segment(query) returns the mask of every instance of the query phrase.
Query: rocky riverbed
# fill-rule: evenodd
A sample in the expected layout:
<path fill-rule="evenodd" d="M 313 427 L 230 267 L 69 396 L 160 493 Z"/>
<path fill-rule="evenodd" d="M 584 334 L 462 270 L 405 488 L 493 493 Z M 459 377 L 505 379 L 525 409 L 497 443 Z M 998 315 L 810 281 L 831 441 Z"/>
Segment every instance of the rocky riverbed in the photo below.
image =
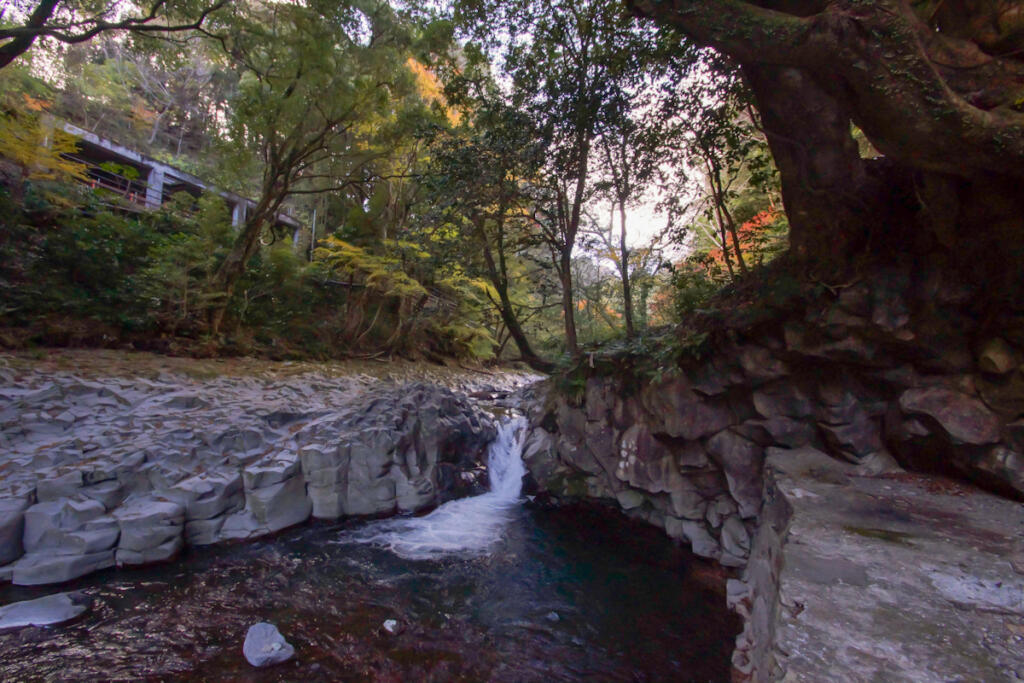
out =
<path fill-rule="evenodd" d="M 313 517 L 321 519 L 416 512 L 482 489 L 485 449 L 496 433 L 493 418 L 469 393 L 493 399 L 534 378 L 526 373 L 493 374 L 410 364 L 279 364 L 250 361 L 200 361 L 108 352 L 53 352 L 41 358 L 8 355 L 0 359 L 0 579 L 23 585 L 60 583 L 106 567 L 140 565 L 172 559 L 185 547 L 249 539 L 280 531 Z"/>
<path fill-rule="evenodd" d="M 804 681 L 981 682 L 1024 682 L 1024 505 L 939 477 L 909 473 L 869 476 L 814 449 L 769 449 L 766 465 L 767 492 L 762 521 L 743 582 L 730 580 L 730 603 L 748 622 L 733 662 L 745 667 L 761 663 L 758 680 Z"/>
<path fill-rule="evenodd" d="M 50 353 L 46 358 L 4 357 L 0 386 L 4 550 L 9 584 L 0 587 L 0 680 L 494 681 L 553 680 L 724 682 L 739 620 L 726 609 L 724 573 L 667 542 L 656 530 L 607 511 L 537 509 L 511 502 L 489 525 L 471 514 L 462 528 L 494 537 L 473 552 L 407 556 L 376 537 L 406 533 L 383 516 L 425 509 L 484 488 L 485 450 L 515 389 L 535 377 L 399 364 L 300 365 L 234 361 L 193 361 L 104 353 Z M 244 657 L 243 644 L 253 625 L 266 622 L 278 630 L 295 654 L 277 665 L 257 669 Z M 403 524 L 431 521 L 428 516 L 403 519 Z"/>

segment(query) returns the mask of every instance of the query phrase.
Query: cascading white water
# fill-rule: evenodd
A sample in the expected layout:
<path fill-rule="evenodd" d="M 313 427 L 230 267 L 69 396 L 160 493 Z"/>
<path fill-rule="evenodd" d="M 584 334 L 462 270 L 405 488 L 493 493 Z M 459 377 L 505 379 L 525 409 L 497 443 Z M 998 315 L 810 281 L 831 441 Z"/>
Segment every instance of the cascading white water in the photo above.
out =
<path fill-rule="evenodd" d="M 521 456 L 526 423 L 524 418 L 516 417 L 502 423 L 495 441 L 489 446 L 488 461 L 490 492 L 480 495 L 448 502 L 424 517 L 386 520 L 369 524 L 346 540 L 377 545 L 389 549 L 399 556 L 409 559 L 434 559 L 448 555 L 484 555 L 502 536 L 502 532 L 519 500 L 521 489 L 521 481 L 525 471 Z"/>

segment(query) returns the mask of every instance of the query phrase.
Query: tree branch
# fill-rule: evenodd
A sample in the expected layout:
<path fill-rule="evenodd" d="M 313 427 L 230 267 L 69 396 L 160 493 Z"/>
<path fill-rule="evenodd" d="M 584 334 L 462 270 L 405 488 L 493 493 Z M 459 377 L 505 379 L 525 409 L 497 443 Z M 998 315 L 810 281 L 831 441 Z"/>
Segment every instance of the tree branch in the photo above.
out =
<path fill-rule="evenodd" d="M 923 23 L 904 0 L 876 0 L 872 2 L 836 0 L 816 14 L 802 18 L 735 0 L 626 0 L 636 12 L 674 26 L 701 44 L 715 47 L 743 64 L 789 66 L 805 69 L 823 86 L 848 98 L 855 122 L 877 148 L 888 156 L 925 169 L 968 176 L 986 172 L 1024 177 L 1024 114 L 999 108 L 987 110 L 974 106 L 942 77 L 921 36 Z"/>

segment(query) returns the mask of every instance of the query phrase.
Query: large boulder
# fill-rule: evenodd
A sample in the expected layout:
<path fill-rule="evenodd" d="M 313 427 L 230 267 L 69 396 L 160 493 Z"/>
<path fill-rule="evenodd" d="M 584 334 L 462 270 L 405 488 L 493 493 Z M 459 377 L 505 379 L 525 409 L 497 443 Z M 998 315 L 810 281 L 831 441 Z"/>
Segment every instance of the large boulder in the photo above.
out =
<path fill-rule="evenodd" d="M 0 630 L 20 628 L 27 626 L 41 627 L 67 622 L 79 616 L 88 610 L 90 602 L 88 597 L 80 593 L 59 593 L 30 600 L 13 603 L 0 607 Z"/>
<path fill-rule="evenodd" d="M 727 403 L 723 401 L 702 397 L 693 390 L 688 380 L 683 377 L 677 377 L 658 383 L 651 383 L 645 387 L 641 396 L 647 412 L 661 423 L 654 431 L 661 431 L 668 436 L 692 441 L 714 434 L 733 423 L 735 419 Z"/>
<path fill-rule="evenodd" d="M 113 548 L 92 553 L 69 555 L 55 555 L 47 553 L 28 553 L 13 565 L 12 582 L 16 585 L 42 585 L 66 582 L 102 569 L 113 567 L 115 563 L 115 556 Z"/>
<path fill-rule="evenodd" d="M 246 490 L 246 506 L 260 525 L 270 532 L 275 532 L 303 522 L 309 518 L 313 507 L 306 493 L 305 482 L 301 476 L 294 476 L 289 479 L 260 488 Z"/>
<path fill-rule="evenodd" d="M 242 477 L 236 469 L 223 468 L 196 475 L 178 482 L 168 490 L 159 493 L 177 502 L 185 508 L 187 521 L 209 519 L 241 508 L 244 504 Z"/>
<path fill-rule="evenodd" d="M 74 496 L 81 490 L 84 484 L 83 475 L 80 470 L 62 471 L 56 469 L 42 472 L 43 476 L 36 484 L 36 495 L 39 502 L 50 502 Z"/>
<path fill-rule="evenodd" d="M 647 426 L 638 422 L 625 431 L 621 438 L 619 458 L 615 472 L 616 477 L 632 486 L 651 492 L 670 492 L 677 487 L 681 478 L 676 450 L 684 450 L 681 446 L 656 438 Z M 693 454 L 686 450 L 681 454 L 686 462 L 700 466 L 694 459 L 699 456 L 706 463 L 702 449 L 697 448 Z"/>
<path fill-rule="evenodd" d="M 120 528 L 120 537 L 115 558 L 118 565 L 135 565 L 168 560 L 175 556 L 184 546 L 183 536 L 185 521 L 185 510 L 182 504 L 149 498 L 135 500 L 112 513 Z"/>
<path fill-rule="evenodd" d="M 304 447 L 299 453 L 303 477 L 307 483 L 307 494 L 310 499 L 312 516 L 319 519 L 338 519 L 344 514 L 344 495 L 342 488 L 345 481 L 350 448 L 346 443 L 332 446 L 313 445 Z"/>
<path fill-rule="evenodd" d="M 301 465 L 298 453 L 293 453 L 284 452 L 271 455 L 244 469 L 242 474 L 244 487 L 247 491 L 266 487 L 283 482 L 294 477 L 300 473 Z"/>
<path fill-rule="evenodd" d="M 42 553 L 52 555 L 82 555 L 94 553 L 112 548 L 118 540 L 119 532 L 116 520 L 106 514 L 106 508 L 98 501 L 65 499 L 57 501 L 36 504 L 25 511 L 25 526 L 23 540 L 26 553 Z"/>
<path fill-rule="evenodd" d="M 723 430 L 708 440 L 707 449 L 712 458 L 721 468 L 725 475 L 730 493 L 738 504 L 740 513 L 743 518 L 751 518 L 756 516 L 760 507 L 763 484 L 763 471 L 764 453 L 763 448 L 730 430 Z"/>
<path fill-rule="evenodd" d="M 998 442 L 1000 435 L 1000 424 L 998 418 L 979 400 L 958 391 L 943 387 L 927 387 L 906 390 L 899 398 L 899 406 L 905 414 L 923 416 L 929 419 L 940 428 L 947 437 L 959 444 L 982 445 Z"/>
<path fill-rule="evenodd" d="M 28 507 L 28 501 L 24 498 L 5 498 L 0 500 L 0 565 L 5 565 L 19 558 L 25 552 L 22 541 L 24 526 L 24 512 Z"/>

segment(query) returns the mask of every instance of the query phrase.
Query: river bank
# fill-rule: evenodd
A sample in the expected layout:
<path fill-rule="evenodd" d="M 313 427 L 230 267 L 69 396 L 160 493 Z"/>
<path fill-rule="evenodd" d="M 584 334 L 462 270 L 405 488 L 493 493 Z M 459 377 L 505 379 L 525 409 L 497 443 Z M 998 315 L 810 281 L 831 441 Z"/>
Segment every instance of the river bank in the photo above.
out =
<path fill-rule="evenodd" d="M 298 364 L 242 360 L 195 361 L 115 352 L 56 352 L 41 360 L 26 356 L 4 356 L 0 376 L 0 443 L 6 452 L 0 491 L 0 578 L 24 585 L 63 582 L 109 566 L 139 565 L 171 559 L 185 547 L 249 539 L 276 532 L 306 520 L 416 512 L 482 489 L 486 471 L 484 454 L 496 431 L 493 418 L 470 393 L 494 400 L 533 378 L 525 373 L 488 374 L 408 363 Z"/>
<path fill-rule="evenodd" d="M 520 505 L 518 444 L 487 438 L 491 414 L 506 411 L 506 394 L 533 377 L 514 374 L 499 377 L 427 367 L 382 366 L 377 377 L 348 368 L 224 361 L 201 367 L 164 358 L 61 352 L 44 361 L 14 357 L 2 370 L 7 452 L 3 482 L 9 492 L 33 490 L 36 502 L 22 512 L 24 530 L 38 527 L 39 508 L 58 503 L 75 510 L 113 506 L 76 527 L 61 513 L 43 534 L 29 533 L 30 557 L 63 558 L 114 523 L 119 533 L 113 547 L 99 551 L 122 567 L 101 567 L 55 586 L 37 586 L 38 566 L 17 585 L 0 586 L 0 603 L 9 604 L 68 590 L 88 609 L 67 625 L 0 632 L 0 677 L 11 680 L 135 680 L 484 681 L 561 680 L 725 682 L 739 620 L 725 608 L 725 574 L 665 539 L 654 529 L 601 509 L 554 510 Z M 308 466 L 310 447 L 323 458 L 326 446 L 364 438 L 368 433 L 382 461 L 357 489 L 385 488 L 388 497 L 359 496 L 346 486 L 341 519 L 319 519 L 315 489 L 323 475 Z M 167 561 L 134 565 L 116 562 L 139 534 L 124 511 L 140 499 L 181 508 L 180 524 L 149 524 L 185 541 Z M 200 530 L 271 512 L 270 520 L 296 509 L 311 509 L 314 521 L 275 532 L 264 526 L 245 543 L 194 543 Z M 242 659 L 241 644 L 249 625 L 272 621 L 297 650 L 294 659 L 269 669 L 254 669 Z M 422 454 L 421 481 L 435 482 L 428 498 L 404 498 L 394 471 L 410 470 L 410 456 Z M 368 521 L 349 514 L 353 502 L 379 503 L 375 516 L 427 509 L 449 497 L 461 497 L 424 516 Z M 190 498 L 191 484 L 237 466 L 241 487 L 213 486 L 207 495 Z M 452 453 L 470 455 L 472 444 L 486 440 L 515 456 L 506 463 L 474 455 L 471 461 L 450 463 Z M 264 497 L 262 489 L 289 486 L 293 478 L 305 484 L 307 508 L 299 495 Z M 143 462 L 116 466 L 119 443 L 149 452 Z M 351 483 L 372 453 L 350 451 L 344 480 Z M 186 478 L 160 483 L 151 469 L 168 476 L 168 463 L 183 471 Z M 486 486 L 486 469 L 491 470 L 491 493 L 465 498 Z M 447 464 L 456 465 L 457 477 L 439 476 Z M 252 486 L 286 474 L 284 482 Z M 277 506 L 258 507 L 261 499 L 278 501 Z M 391 619 L 397 634 L 381 629 Z M 94 481 L 112 470 L 118 477 Z M 206 521 L 199 516 L 224 509 Z"/>

